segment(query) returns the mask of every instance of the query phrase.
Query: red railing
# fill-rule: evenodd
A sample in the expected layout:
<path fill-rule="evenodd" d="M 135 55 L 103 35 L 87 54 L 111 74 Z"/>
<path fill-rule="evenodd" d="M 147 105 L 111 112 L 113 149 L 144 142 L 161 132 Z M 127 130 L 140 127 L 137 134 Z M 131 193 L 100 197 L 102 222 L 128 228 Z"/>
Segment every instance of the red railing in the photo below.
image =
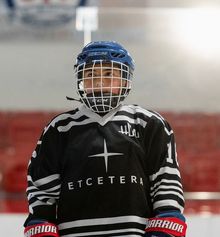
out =
<path fill-rule="evenodd" d="M 162 112 L 161 114 L 168 120 L 174 130 L 177 144 L 177 151 L 183 182 L 186 200 L 186 213 L 196 213 L 201 212 L 220 213 L 220 114 L 184 113 L 174 113 Z M 0 212 L 27 212 L 27 207 L 25 195 L 26 183 L 26 168 L 30 157 L 42 130 L 58 112 L 0 112 Z"/>

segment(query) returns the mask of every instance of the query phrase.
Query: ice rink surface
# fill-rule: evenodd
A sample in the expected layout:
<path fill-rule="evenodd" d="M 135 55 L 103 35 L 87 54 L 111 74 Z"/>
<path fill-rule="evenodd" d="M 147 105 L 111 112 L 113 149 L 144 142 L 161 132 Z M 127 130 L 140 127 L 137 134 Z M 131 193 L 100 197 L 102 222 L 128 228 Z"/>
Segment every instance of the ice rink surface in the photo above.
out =
<path fill-rule="evenodd" d="M 187 235 L 186 237 L 216 237 L 219 230 L 220 217 L 219 215 L 207 216 L 202 216 L 195 215 L 191 216 L 187 216 L 187 222 L 188 226 Z M 1 214 L 0 217 L 0 233 L 1 237 L 22 237 L 23 235 L 23 228 L 22 226 L 26 216 L 25 214 Z"/>

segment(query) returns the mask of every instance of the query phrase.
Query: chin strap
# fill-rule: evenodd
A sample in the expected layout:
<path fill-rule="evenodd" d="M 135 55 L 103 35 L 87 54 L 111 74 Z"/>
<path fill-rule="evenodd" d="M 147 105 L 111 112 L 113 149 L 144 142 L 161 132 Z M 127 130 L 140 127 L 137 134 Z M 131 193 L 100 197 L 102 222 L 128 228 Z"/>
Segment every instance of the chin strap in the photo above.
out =
<path fill-rule="evenodd" d="M 66 99 L 69 100 L 80 102 L 82 101 L 80 99 L 76 99 L 71 97 L 66 96 Z"/>

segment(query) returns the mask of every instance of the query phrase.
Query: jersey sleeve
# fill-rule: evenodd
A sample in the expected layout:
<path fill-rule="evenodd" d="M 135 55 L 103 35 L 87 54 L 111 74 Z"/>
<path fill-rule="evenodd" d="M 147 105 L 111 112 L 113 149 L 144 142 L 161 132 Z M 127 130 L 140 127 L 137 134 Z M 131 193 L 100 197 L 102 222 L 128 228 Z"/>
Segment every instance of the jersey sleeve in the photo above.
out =
<path fill-rule="evenodd" d="M 60 175 L 60 170 L 59 159 L 61 151 L 59 134 L 57 130 L 54 126 L 50 125 L 45 128 L 40 138 L 29 162 L 27 179 L 28 183 L 27 192 L 27 196 L 29 207 L 29 215 L 24 225 L 26 225 L 30 220 L 37 219 L 43 219 L 54 223 L 56 220 L 56 204 L 59 198 L 60 190 L 61 186 Z"/>
<path fill-rule="evenodd" d="M 146 136 L 148 151 L 147 149 L 148 170 L 149 174 L 150 186 L 150 197 L 153 205 L 153 209 L 155 213 L 165 210 L 177 210 L 182 213 L 184 209 L 184 203 L 183 190 L 181 182 L 181 177 L 178 163 L 177 158 L 176 145 L 173 131 L 168 122 L 158 116 L 152 119 L 149 123 L 149 128 L 151 135 L 149 138 Z"/>

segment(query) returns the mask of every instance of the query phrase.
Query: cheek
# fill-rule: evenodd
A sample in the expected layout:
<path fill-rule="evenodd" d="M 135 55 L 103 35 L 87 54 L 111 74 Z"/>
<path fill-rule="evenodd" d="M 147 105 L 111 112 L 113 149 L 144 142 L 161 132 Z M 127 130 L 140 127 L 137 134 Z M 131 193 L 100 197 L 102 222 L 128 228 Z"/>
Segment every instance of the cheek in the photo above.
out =
<path fill-rule="evenodd" d="M 92 86 L 92 80 L 91 79 L 87 80 L 89 79 L 84 79 L 84 83 L 83 81 L 85 90 L 87 88 L 91 88 Z"/>
<path fill-rule="evenodd" d="M 115 94 L 119 94 L 120 90 L 119 88 L 114 88 L 113 90 L 112 88 L 112 93 Z"/>
<path fill-rule="evenodd" d="M 119 94 L 120 92 L 121 85 L 121 81 L 120 80 L 116 80 L 113 82 L 113 86 L 112 93 L 115 94 Z"/>
<path fill-rule="evenodd" d="M 85 80 L 84 83 L 84 89 L 86 92 L 87 93 L 91 93 L 92 91 L 91 87 L 92 89 L 92 81 L 90 80 Z"/>
<path fill-rule="evenodd" d="M 112 86 L 115 87 L 121 87 L 121 80 L 119 79 L 114 79 L 112 83 Z"/>

